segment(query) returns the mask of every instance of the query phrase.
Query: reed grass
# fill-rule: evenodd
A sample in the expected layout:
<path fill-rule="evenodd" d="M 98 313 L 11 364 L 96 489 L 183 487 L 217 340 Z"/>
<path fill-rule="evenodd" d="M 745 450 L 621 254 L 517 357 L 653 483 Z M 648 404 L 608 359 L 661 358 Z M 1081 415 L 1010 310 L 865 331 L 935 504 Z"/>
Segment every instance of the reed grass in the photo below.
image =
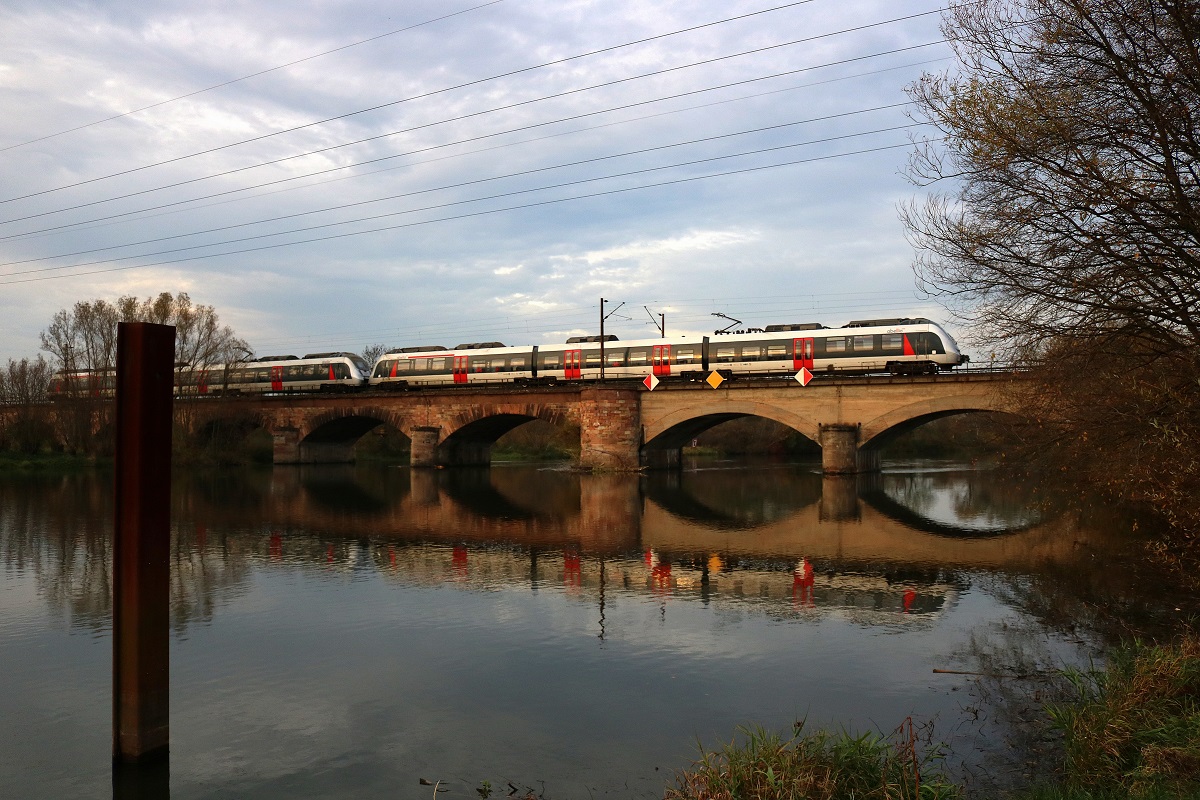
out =
<path fill-rule="evenodd" d="M 1069 671 L 1064 674 L 1074 689 L 1075 699 L 1048 707 L 1053 724 L 1063 732 L 1066 762 L 1064 780 L 1058 794 L 1031 795 L 1031 798 L 1126 798 L 1146 800 L 1161 798 L 1200 798 L 1200 636 L 1191 631 L 1170 646 L 1137 645 L 1114 654 L 1105 670 Z"/>
<path fill-rule="evenodd" d="M 941 755 L 937 748 L 927 749 L 921 747 L 910 719 L 888 738 L 874 732 L 857 735 L 819 731 L 804 733 L 799 723 L 788 738 L 757 726 L 740 728 L 733 741 L 713 753 L 703 751 L 692 767 L 677 774 L 675 786 L 666 790 L 666 800 L 949 800 L 963 797 L 961 789 L 938 774 L 935 767 Z"/>

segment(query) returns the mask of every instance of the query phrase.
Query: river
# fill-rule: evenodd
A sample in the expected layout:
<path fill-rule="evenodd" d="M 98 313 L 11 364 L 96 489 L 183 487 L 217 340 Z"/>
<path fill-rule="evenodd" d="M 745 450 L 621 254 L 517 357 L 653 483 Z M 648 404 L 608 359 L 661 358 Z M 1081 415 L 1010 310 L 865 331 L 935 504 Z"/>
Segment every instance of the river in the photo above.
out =
<path fill-rule="evenodd" d="M 534 794 L 543 798 L 660 797 L 676 771 L 747 723 L 784 730 L 795 723 L 888 734 L 911 715 L 926 736 L 951 747 L 950 768 L 971 786 L 1021 778 L 1031 768 L 1019 745 L 1022 721 L 1004 696 L 957 672 L 1028 672 L 1089 663 L 1103 654 L 1120 624 L 1167 625 L 1185 604 L 1144 562 L 1132 522 L 1116 513 L 1058 512 L 1031 487 L 986 469 L 934 462 L 890 463 L 880 475 L 824 479 L 813 465 L 704 462 L 681 472 L 584 476 L 555 466 L 497 465 L 489 470 L 413 470 L 383 466 L 241 469 L 175 474 L 172 504 L 170 797 L 180 798 L 431 798 L 478 798 L 486 780 L 497 796 Z M 8 797 L 111 798 L 111 476 L 88 474 L 0 478 L 0 666 L 0 793 Z"/>

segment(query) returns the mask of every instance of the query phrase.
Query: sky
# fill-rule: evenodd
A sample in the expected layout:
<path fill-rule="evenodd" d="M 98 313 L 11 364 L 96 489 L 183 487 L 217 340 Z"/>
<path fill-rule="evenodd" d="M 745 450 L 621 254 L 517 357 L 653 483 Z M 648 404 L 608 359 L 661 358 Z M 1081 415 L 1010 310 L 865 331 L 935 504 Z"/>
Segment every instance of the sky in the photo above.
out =
<path fill-rule="evenodd" d="M 913 141 L 932 134 L 908 105 L 905 89 L 924 72 L 944 72 L 954 65 L 939 32 L 940 5 L 918 0 L 683 0 L 655 3 L 638 0 L 263 0 L 55 2 L 0 0 L 0 359 L 32 357 L 53 314 L 81 300 L 182 291 L 210 306 L 260 355 L 485 341 L 547 343 L 598 332 L 603 297 L 607 332 L 624 340 L 656 337 L 661 313 L 669 335 L 710 332 L 739 319 L 741 327 L 915 315 L 944 319 L 947 313 L 916 289 L 899 204 L 926 194 L 903 174 Z"/>

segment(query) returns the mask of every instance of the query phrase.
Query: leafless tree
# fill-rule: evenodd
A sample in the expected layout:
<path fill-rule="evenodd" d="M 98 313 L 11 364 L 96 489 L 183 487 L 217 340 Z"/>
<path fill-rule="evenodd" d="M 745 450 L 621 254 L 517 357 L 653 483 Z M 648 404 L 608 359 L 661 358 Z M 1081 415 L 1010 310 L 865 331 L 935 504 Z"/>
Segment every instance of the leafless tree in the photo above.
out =
<path fill-rule="evenodd" d="M 908 170 L 913 181 L 935 190 L 924 201 L 907 204 L 900 211 L 918 253 L 915 269 L 921 287 L 943 300 L 976 340 L 1007 349 L 1035 369 L 1025 397 L 1032 425 L 1029 453 L 1059 458 L 1058 467 L 1121 493 L 1177 510 L 1193 504 L 1186 495 L 1200 485 L 1200 423 L 1195 414 L 1200 374 L 1200 3 L 1195 0 L 985 0 L 950 5 L 942 29 L 959 60 L 956 69 L 924 77 L 909 90 L 919 112 L 939 133 L 917 143 Z"/>
<path fill-rule="evenodd" d="M 365 347 L 362 352 L 362 357 L 368 364 L 373 366 L 375 363 L 389 348 L 385 345 L 381 343 L 376 343 Z"/>
<path fill-rule="evenodd" d="M 193 303 L 188 293 L 164 293 L 142 300 L 134 296 L 123 296 L 112 302 L 102 299 L 77 302 L 72 308 L 60 310 L 41 334 L 42 348 L 51 354 L 55 367 L 78 377 L 65 383 L 67 397 L 75 401 L 70 407 L 63 406 L 59 414 L 65 427 L 64 437 L 73 450 L 82 446 L 94 431 L 104 427 L 107 405 L 96 401 L 97 387 L 104 387 L 107 373 L 115 368 L 118 322 L 149 322 L 174 326 L 176 330 L 176 362 L 179 380 L 185 383 L 193 373 L 210 370 L 213 366 L 243 362 L 252 355 L 247 343 L 236 336 L 230 327 L 222 325 L 213 306 Z M 223 376 L 213 375 L 207 379 L 212 383 L 220 382 Z"/>
<path fill-rule="evenodd" d="M 36 359 L 9 360 L 5 369 L 0 372 L 0 405 L 6 406 L 11 413 L 6 418 L 6 424 L 0 434 L 0 440 L 14 449 L 24 452 L 34 452 L 52 443 L 52 433 L 47 418 L 47 391 L 53 372 L 52 366 L 39 355 Z"/>

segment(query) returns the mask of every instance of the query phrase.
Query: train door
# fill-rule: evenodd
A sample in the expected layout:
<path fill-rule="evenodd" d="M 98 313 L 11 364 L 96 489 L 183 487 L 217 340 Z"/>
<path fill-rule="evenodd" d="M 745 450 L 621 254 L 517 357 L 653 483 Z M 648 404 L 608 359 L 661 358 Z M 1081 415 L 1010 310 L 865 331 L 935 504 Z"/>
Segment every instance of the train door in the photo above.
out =
<path fill-rule="evenodd" d="M 202 395 L 207 394 L 209 389 L 208 380 L 208 370 L 200 370 L 198 373 L 198 393 Z"/>
<path fill-rule="evenodd" d="M 278 366 L 273 366 L 270 368 L 271 390 L 273 392 L 283 392 L 283 377 L 284 367 L 280 365 Z"/>
<path fill-rule="evenodd" d="M 464 355 L 455 355 L 453 358 L 453 382 L 456 384 L 466 384 L 468 381 L 468 356 Z"/>
<path fill-rule="evenodd" d="M 807 368 L 811 372 L 814 368 L 814 363 L 815 341 L 813 338 L 799 338 L 794 340 L 794 360 L 793 369 L 798 371 L 802 368 Z"/>
<path fill-rule="evenodd" d="M 652 356 L 653 374 L 656 376 L 669 376 L 671 373 L 671 345 L 654 345 L 652 349 Z"/>
<path fill-rule="evenodd" d="M 576 350 L 569 350 L 564 352 L 564 363 L 565 379 L 570 380 L 582 379 L 582 350 Z"/>

